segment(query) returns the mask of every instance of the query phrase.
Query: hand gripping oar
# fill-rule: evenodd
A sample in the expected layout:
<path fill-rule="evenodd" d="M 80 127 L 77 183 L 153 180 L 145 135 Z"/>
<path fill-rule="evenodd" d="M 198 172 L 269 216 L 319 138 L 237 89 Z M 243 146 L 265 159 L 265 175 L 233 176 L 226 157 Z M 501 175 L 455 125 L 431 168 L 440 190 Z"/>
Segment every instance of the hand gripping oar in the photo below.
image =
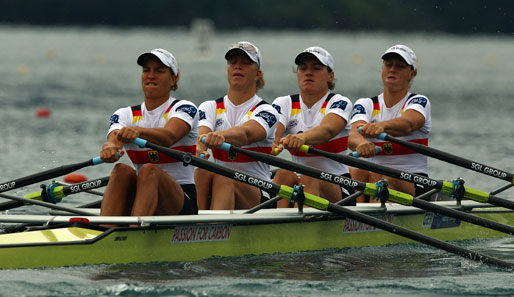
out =
<path fill-rule="evenodd" d="M 455 194 L 455 184 L 452 182 L 432 179 L 424 176 L 388 167 L 378 164 L 356 158 L 332 153 L 320 150 L 313 147 L 304 145 L 299 150 L 303 152 L 323 156 L 350 166 L 359 168 L 410 182 L 428 187 L 433 189 L 437 189 L 446 194 Z M 464 189 L 462 194 L 464 198 L 483 203 L 488 203 L 514 210 L 514 201 L 498 197 L 483 191 L 464 186 L 460 186 Z"/>
<path fill-rule="evenodd" d="M 375 138 L 387 141 L 401 145 L 421 154 L 435 158 L 455 165 L 481 173 L 490 176 L 507 181 L 510 183 L 514 184 L 514 174 L 477 162 L 473 161 L 445 152 L 420 144 L 410 142 L 393 137 L 385 133 L 381 133 Z"/>
<path fill-rule="evenodd" d="M 321 210 L 343 215 L 348 218 L 370 225 L 388 232 L 414 240 L 450 252 L 468 259 L 476 261 L 492 266 L 514 270 L 514 265 L 510 263 L 469 250 L 410 230 L 381 220 L 359 212 L 353 211 L 341 206 L 336 205 L 323 198 L 308 193 L 304 193 L 305 199 L 305 205 Z M 276 195 L 289 199 L 297 193 L 296 189 L 281 185 L 279 185 L 246 174 L 194 156 L 189 153 L 178 151 L 154 144 L 140 138 L 136 138 L 133 143 L 141 147 L 152 149 L 167 155 L 184 163 L 184 165 L 192 165 L 262 189 Z"/>
<path fill-rule="evenodd" d="M 47 187 L 45 187 L 40 191 L 35 192 L 25 195 L 24 198 L 47 202 L 57 204 L 66 196 L 97 188 L 106 186 L 109 180 L 109 176 L 102 178 L 91 180 L 76 184 L 65 186 L 61 186 L 56 183 L 51 184 Z M 6 210 L 18 207 L 25 205 L 25 203 L 20 201 L 10 201 L 8 202 L 0 203 L 0 211 Z"/>
<path fill-rule="evenodd" d="M 103 163 L 99 156 L 94 158 L 80 163 L 65 165 L 27 176 L 16 179 L 8 182 L 0 183 L 0 193 L 25 186 L 31 184 L 54 178 L 59 176 L 64 175 L 88 166 L 97 165 Z"/>
<path fill-rule="evenodd" d="M 319 170 L 315 168 L 296 163 L 270 155 L 243 149 L 227 143 L 223 143 L 221 148 L 225 150 L 246 155 L 252 158 L 266 163 L 275 166 L 300 173 L 325 181 L 343 186 L 350 187 L 354 190 L 362 191 L 367 195 L 375 195 L 378 189 L 376 184 L 369 183 L 365 183 L 341 176 Z M 389 196 L 386 198 L 390 201 L 407 206 L 411 206 L 441 214 L 484 227 L 512 235 L 514 235 L 514 227 L 483 218 L 460 211 L 432 203 L 419 199 L 414 199 L 411 195 L 393 190 L 388 189 Z M 368 162 L 355 159 L 364 163 L 370 163 Z M 353 157 L 343 157 L 354 159 Z"/>

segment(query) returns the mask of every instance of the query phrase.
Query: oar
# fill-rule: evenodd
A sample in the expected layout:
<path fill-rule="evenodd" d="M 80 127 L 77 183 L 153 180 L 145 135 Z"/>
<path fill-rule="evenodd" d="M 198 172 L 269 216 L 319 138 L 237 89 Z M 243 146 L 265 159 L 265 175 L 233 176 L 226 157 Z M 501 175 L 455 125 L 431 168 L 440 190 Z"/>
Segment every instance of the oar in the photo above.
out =
<path fill-rule="evenodd" d="M 0 193 L 0 197 L 2 197 L 20 202 L 20 203 L 25 204 L 23 203 L 33 204 L 45 207 L 52 209 L 55 209 L 82 215 L 92 215 L 90 216 L 97 215 L 90 212 L 68 207 L 57 205 L 55 204 L 42 201 L 35 200 L 19 197 L 12 195 Z"/>
<path fill-rule="evenodd" d="M 377 184 L 365 183 L 341 176 L 326 172 L 320 170 L 312 167 L 299 164 L 267 154 L 246 150 L 227 143 L 223 143 L 221 148 L 230 152 L 243 154 L 252 158 L 266 163 L 275 166 L 310 176 L 322 180 L 343 186 L 351 187 L 354 190 L 361 191 L 368 195 L 374 195 L 377 190 Z M 414 199 L 411 195 L 393 190 L 388 189 L 389 195 L 388 200 L 402 205 L 411 206 L 437 213 L 491 229 L 512 235 L 514 235 L 514 227 L 483 218 L 460 211 L 432 203 L 419 199 Z M 369 162 L 357 160 L 364 163 L 369 163 Z M 369 166 L 373 166 L 371 162 Z"/>
<path fill-rule="evenodd" d="M 103 163 L 99 156 L 94 158 L 80 163 L 65 165 L 27 176 L 6 182 L 0 184 L 0 193 L 25 186 L 31 184 L 54 178 L 80 169 L 88 166 L 97 165 Z"/>
<path fill-rule="evenodd" d="M 514 174 L 474 161 L 470 160 L 430 147 L 416 143 L 414 143 L 399 139 L 391 136 L 386 133 L 381 133 L 375 138 L 382 140 L 389 141 L 401 145 L 421 154 L 429 156 L 455 165 L 481 173 L 490 176 L 507 181 L 510 183 L 514 183 Z"/>
<path fill-rule="evenodd" d="M 325 199 L 311 194 L 305 193 L 305 205 L 321 210 L 343 215 L 346 217 L 407 238 L 450 252 L 468 259 L 476 261 L 492 266 L 514 270 L 514 265 L 510 263 L 469 250 L 410 230 L 352 210 L 334 204 Z M 298 192 L 295 189 L 285 186 L 272 183 L 220 165 L 197 157 L 187 153 L 171 149 L 151 143 L 140 138 L 136 138 L 133 143 L 144 148 L 149 148 L 158 151 L 182 162 L 186 165 L 192 165 L 259 188 L 269 192 L 273 195 L 277 195 L 289 199 Z"/>
<path fill-rule="evenodd" d="M 106 186 L 108 182 L 109 178 L 108 176 L 102 178 L 91 180 L 76 184 L 65 186 L 60 186 L 56 183 L 51 184 L 40 191 L 30 193 L 24 196 L 24 198 L 41 201 L 53 203 L 55 204 L 59 202 L 66 196 L 86 191 L 97 188 Z M 0 203 L 0 211 L 6 210 L 18 207 L 24 206 L 26 204 L 20 201 L 10 201 L 8 202 Z"/>
<path fill-rule="evenodd" d="M 374 172 L 428 187 L 428 188 L 437 189 L 446 194 L 453 194 L 454 190 L 454 186 L 453 182 L 432 179 L 424 176 L 388 167 L 378 164 L 356 158 L 332 153 L 320 150 L 313 147 L 304 145 L 299 150 L 303 152 L 323 156 L 350 166 L 355 167 Z M 514 210 L 514 201 L 498 197 L 483 191 L 464 186 L 462 186 L 464 189 L 463 197 L 472 200 L 483 203 L 488 203 Z"/>

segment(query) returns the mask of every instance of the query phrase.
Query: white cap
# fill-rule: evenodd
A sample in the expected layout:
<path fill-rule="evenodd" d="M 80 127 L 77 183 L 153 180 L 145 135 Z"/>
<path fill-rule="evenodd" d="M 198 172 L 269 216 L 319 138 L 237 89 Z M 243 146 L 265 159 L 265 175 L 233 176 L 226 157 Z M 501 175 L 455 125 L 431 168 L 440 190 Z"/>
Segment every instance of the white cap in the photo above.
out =
<path fill-rule="evenodd" d="M 225 55 L 225 59 L 229 60 L 231 53 L 236 50 L 240 50 L 246 53 L 246 54 L 251 60 L 257 64 L 258 68 L 260 68 L 262 59 L 261 60 L 261 55 L 259 50 L 256 46 L 249 42 L 245 41 L 241 41 L 232 45 L 226 53 Z"/>
<path fill-rule="evenodd" d="M 400 55 L 404 60 L 407 64 L 413 67 L 413 69 L 417 69 L 417 68 L 416 64 L 417 60 L 415 53 L 408 47 L 404 45 L 395 45 L 391 47 L 382 55 L 382 60 L 388 54 L 394 53 Z"/>
<path fill-rule="evenodd" d="M 177 61 L 173 55 L 171 53 L 164 49 L 157 48 L 152 50 L 148 52 L 143 53 L 139 56 L 137 60 L 137 64 L 141 66 L 145 66 L 143 64 L 145 61 L 146 57 L 150 55 L 158 58 L 163 64 L 171 69 L 174 75 L 178 75 L 178 65 Z"/>
<path fill-rule="evenodd" d="M 332 56 L 329 52 L 322 48 L 317 46 L 313 46 L 306 49 L 297 55 L 295 59 L 295 64 L 299 65 L 301 61 L 301 58 L 305 56 L 306 55 L 310 54 L 314 56 L 324 65 L 328 67 L 333 71 L 334 71 L 334 61 Z"/>

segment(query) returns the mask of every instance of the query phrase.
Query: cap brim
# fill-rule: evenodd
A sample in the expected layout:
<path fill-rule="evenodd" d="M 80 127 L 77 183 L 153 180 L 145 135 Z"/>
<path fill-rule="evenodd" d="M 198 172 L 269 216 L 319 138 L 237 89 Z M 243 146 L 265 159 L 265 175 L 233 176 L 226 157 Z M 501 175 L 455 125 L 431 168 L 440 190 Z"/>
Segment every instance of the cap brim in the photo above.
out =
<path fill-rule="evenodd" d="M 301 61 L 302 58 L 308 55 L 310 55 L 316 58 L 321 64 L 328 67 L 331 67 L 329 66 L 323 62 L 321 58 L 315 53 L 309 52 L 303 52 L 299 54 L 298 54 L 295 59 L 295 63 L 296 65 L 300 65 Z"/>
<path fill-rule="evenodd" d="M 392 52 L 387 52 L 384 54 L 383 54 L 381 58 L 384 59 L 388 56 L 391 55 L 396 55 L 401 57 L 408 65 L 412 66 L 412 64 L 408 62 L 408 57 L 404 56 L 407 55 L 401 52 L 391 51 Z"/>
<path fill-rule="evenodd" d="M 155 54 L 147 52 L 140 55 L 137 59 L 137 64 L 141 66 L 144 66 L 144 64 L 147 58 L 150 56 L 157 58 L 160 62 L 159 56 L 158 58 Z M 162 61 L 161 62 L 162 64 Z"/>
<path fill-rule="evenodd" d="M 258 64 L 258 62 L 254 60 L 250 54 L 243 49 L 239 48 L 233 48 L 229 50 L 228 50 L 225 55 L 225 59 L 228 60 L 229 60 L 234 53 L 234 52 L 239 51 L 243 53 L 253 62 L 257 64 Z"/>

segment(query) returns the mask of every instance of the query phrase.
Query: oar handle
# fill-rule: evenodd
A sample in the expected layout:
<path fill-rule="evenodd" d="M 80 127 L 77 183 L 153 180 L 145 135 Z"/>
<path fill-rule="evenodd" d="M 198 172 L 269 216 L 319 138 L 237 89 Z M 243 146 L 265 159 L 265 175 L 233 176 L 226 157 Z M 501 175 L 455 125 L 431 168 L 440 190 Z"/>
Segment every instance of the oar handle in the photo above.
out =
<path fill-rule="evenodd" d="M 387 135 L 387 133 L 381 133 L 376 137 L 375 137 L 376 139 L 385 140 L 385 139 Z M 362 126 L 357 128 L 358 132 L 362 134 Z"/>
<path fill-rule="evenodd" d="M 92 164 L 95 165 L 101 164 L 105 162 L 98 156 L 96 157 L 91 159 Z"/>
<path fill-rule="evenodd" d="M 349 154 L 353 157 L 359 158 L 360 156 L 357 151 L 354 151 Z M 380 152 L 380 148 L 375 146 L 375 153 L 379 153 Z"/>
<path fill-rule="evenodd" d="M 142 148 L 145 148 L 147 143 L 147 141 L 141 138 L 137 137 L 133 140 L 133 144 L 135 144 Z"/>
<path fill-rule="evenodd" d="M 224 150 L 229 151 L 231 147 L 231 144 L 224 142 L 223 142 L 221 146 L 219 147 Z M 204 143 L 205 143 L 206 139 L 206 137 L 202 137 L 201 142 Z"/>

